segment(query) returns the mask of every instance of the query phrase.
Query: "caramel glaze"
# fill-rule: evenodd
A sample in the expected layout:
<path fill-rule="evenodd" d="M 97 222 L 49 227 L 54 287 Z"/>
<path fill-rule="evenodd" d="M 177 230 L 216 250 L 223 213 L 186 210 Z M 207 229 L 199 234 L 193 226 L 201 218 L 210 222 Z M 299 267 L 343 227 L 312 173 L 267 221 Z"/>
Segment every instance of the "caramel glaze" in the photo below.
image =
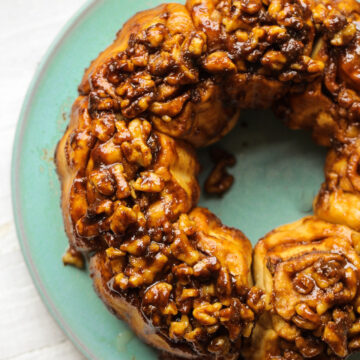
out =
<path fill-rule="evenodd" d="M 360 110 L 359 88 L 360 5 L 354 0 L 188 0 L 186 5 L 166 4 L 137 14 L 127 22 L 117 34 L 115 41 L 90 64 L 79 87 L 79 96 L 73 105 L 70 123 L 57 148 L 56 163 L 62 189 L 61 202 L 65 226 L 71 249 L 65 262 L 82 265 L 73 251 L 80 251 L 92 256 L 91 269 L 96 290 L 107 305 L 120 317 L 126 320 L 140 337 L 159 349 L 184 358 L 236 359 L 243 349 L 250 360 L 255 353 L 262 359 L 297 359 L 326 356 L 341 358 L 358 349 L 355 325 L 356 319 L 357 284 L 347 282 L 358 277 L 357 244 L 346 236 L 354 230 L 330 223 L 340 223 L 359 231 L 358 216 L 352 212 L 359 212 L 358 149 Z M 253 287 L 250 270 L 252 255 L 250 243 L 240 231 L 228 228 L 206 209 L 196 208 L 199 196 L 198 174 L 199 168 L 194 148 L 214 143 L 234 127 L 241 108 L 274 108 L 291 128 L 310 129 L 316 142 L 331 147 L 326 166 L 326 180 L 314 204 L 315 214 L 327 221 L 318 225 L 324 235 L 310 241 L 294 235 L 290 244 L 280 237 L 275 252 L 280 255 L 267 257 L 272 247 L 255 256 L 254 272 L 257 288 Z M 228 187 L 231 179 L 220 165 L 209 185 L 212 190 Z M 303 255 L 291 259 L 285 256 L 291 249 L 300 253 L 309 241 L 311 245 Z M 277 328 L 278 320 L 296 334 L 295 339 Z M 342 249 L 332 240 L 327 240 L 329 230 L 343 244 Z M 297 273 L 308 272 L 313 280 L 297 279 Z M 324 304 L 320 315 L 314 310 L 315 302 Z M 320 224 L 317 218 L 301 220 L 306 223 Z M 267 273 L 265 283 L 259 283 L 258 275 Z M 269 339 L 276 339 L 274 352 Z M 261 323 L 266 330 L 257 331 Z M 334 284 L 326 282 L 329 275 Z M 295 282 L 297 290 L 289 288 Z M 272 259 L 264 263 L 260 259 Z"/>

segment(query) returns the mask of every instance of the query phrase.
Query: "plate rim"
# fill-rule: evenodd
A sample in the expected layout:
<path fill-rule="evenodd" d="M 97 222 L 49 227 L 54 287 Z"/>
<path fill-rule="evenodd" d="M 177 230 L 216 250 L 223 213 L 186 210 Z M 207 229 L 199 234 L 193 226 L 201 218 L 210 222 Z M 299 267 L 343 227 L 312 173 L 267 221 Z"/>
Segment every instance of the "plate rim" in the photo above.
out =
<path fill-rule="evenodd" d="M 38 293 L 45 307 L 51 316 L 65 335 L 72 343 L 78 351 L 88 359 L 95 360 L 99 360 L 82 341 L 77 336 L 62 316 L 53 302 L 43 283 L 33 260 L 29 247 L 27 235 L 25 231 L 20 196 L 20 162 L 23 146 L 23 139 L 29 119 L 29 113 L 32 106 L 33 99 L 43 78 L 46 71 L 53 60 L 58 50 L 71 34 L 77 23 L 85 18 L 96 7 L 105 1 L 103 0 L 86 0 L 65 23 L 47 49 L 35 71 L 27 90 L 23 100 L 21 110 L 17 121 L 15 133 L 13 140 L 11 162 L 11 171 L 10 180 L 12 211 L 16 234 L 26 266 Z"/>

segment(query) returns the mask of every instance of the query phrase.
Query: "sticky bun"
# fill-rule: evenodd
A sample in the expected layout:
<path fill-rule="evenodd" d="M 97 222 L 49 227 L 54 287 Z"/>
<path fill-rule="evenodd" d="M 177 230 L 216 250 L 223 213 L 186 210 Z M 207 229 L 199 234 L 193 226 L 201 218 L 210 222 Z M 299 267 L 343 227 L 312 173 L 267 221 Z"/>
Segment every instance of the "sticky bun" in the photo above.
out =
<path fill-rule="evenodd" d="M 311 216 L 275 229 L 258 242 L 254 250 L 254 273 L 255 285 L 265 293 L 266 310 L 257 323 L 252 336 L 251 345 L 247 351 L 248 359 L 304 359 L 308 358 L 321 359 L 336 359 L 345 358 L 349 353 L 360 350 L 360 294 L 359 289 L 360 251 L 360 234 L 343 225 L 332 224 Z M 259 350 L 253 352 L 254 346 Z"/>

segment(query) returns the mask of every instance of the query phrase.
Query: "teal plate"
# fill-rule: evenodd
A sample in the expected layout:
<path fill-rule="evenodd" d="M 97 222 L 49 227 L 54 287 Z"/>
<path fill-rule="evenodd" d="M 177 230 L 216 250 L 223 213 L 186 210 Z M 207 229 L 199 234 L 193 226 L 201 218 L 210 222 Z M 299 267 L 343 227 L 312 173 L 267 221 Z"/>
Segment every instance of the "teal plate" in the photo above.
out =
<path fill-rule="evenodd" d="M 14 147 L 12 169 L 13 208 L 19 240 L 31 275 L 48 309 L 64 331 L 88 359 L 157 360 L 157 353 L 137 339 L 126 325 L 109 313 L 94 292 L 87 272 L 62 266 L 61 257 L 67 246 L 59 203 L 60 189 L 53 162 L 54 149 L 66 126 L 71 105 L 77 95 L 77 88 L 84 70 L 100 51 L 112 42 L 117 31 L 126 20 L 138 11 L 159 5 L 163 0 L 109 0 L 88 3 L 68 24 L 49 51 L 33 80 L 24 104 L 17 130 Z M 228 225 L 241 228 L 254 243 L 262 236 L 275 227 L 295 220 L 311 213 L 311 203 L 323 180 L 323 169 L 325 150 L 318 147 L 311 141 L 309 134 L 289 130 L 269 112 L 253 111 L 244 113 L 237 127 L 218 144 L 237 156 L 237 164 L 229 171 L 235 175 L 235 182 L 230 191 L 220 198 L 201 196 L 200 205 L 210 208 Z M 203 169 L 200 179 L 202 184 L 211 167 L 207 148 L 198 152 Z"/>

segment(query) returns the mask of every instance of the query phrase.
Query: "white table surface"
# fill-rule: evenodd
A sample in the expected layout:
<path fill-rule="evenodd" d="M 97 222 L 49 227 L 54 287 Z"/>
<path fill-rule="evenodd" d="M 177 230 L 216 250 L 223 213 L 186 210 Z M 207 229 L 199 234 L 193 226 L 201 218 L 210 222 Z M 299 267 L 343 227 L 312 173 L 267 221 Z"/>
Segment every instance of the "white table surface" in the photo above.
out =
<path fill-rule="evenodd" d="M 84 359 L 62 332 L 45 308 L 33 284 L 22 256 L 16 235 L 13 221 L 11 205 L 10 170 L 12 146 L 15 129 L 22 102 L 32 77 L 42 57 L 56 35 L 75 11 L 84 4 L 86 0 L 0 0 L 0 105 L 1 109 L 0 122 L 0 280 L 0 360 L 23 360 L 28 359 L 45 360 L 56 359 L 75 360 Z"/>

